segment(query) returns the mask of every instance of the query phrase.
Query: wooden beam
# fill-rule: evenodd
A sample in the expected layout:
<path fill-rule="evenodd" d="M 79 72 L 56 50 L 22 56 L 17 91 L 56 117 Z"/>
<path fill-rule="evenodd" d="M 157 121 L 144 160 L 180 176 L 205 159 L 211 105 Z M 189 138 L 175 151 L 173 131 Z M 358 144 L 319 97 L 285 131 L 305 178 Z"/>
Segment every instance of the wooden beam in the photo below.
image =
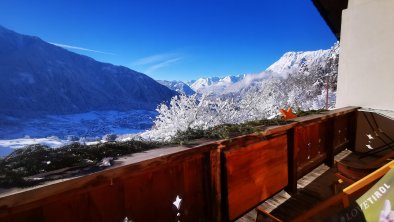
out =
<path fill-rule="evenodd" d="M 312 0 L 315 6 L 318 10 L 321 16 L 322 16 L 326 23 L 337 38 L 339 41 L 340 37 L 341 27 L 341 22 L 342 10 L 347 8 L 348 2 L 348 0 Z"/>

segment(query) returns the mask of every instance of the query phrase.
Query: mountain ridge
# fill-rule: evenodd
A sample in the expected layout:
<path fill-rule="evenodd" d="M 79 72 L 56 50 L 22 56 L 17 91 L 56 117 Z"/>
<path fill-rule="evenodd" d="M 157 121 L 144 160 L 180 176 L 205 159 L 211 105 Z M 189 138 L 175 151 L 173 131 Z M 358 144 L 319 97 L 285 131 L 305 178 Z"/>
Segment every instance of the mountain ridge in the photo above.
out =
<path fill-rule="evenodd" d="M 305 65 L 309 67 L 314 66 L 322 65 L 328 58 L 332 52 L 339 55 L 339 42 L 337 42 L 329 49 L 324 49 L 326 50 L 321 49 L 313 51 L 303 51 L 297 52 L 291 51 L 284 54 L 274 63 L 269 66 L 265 71 L 269 71 L 274 72 L 281 75 L 285 77 L 289 73 L 296 70 Z"/>
<path fill-rule="evenodd" d="M 29 116 L 52 114 L 65 114 L 85 112 L 93 110 L 117 110 L 122 111 L 130 109 L 142 109 L 153 110 L 161 103 L 170 99 L 176 93 L 146 75 L 127 68 L 97 61 L 89 57 L 72 52 L 44 41 L 37 37 L 20 34 L 0 26 L 0 99 L 0 114 L 6 115 Z"/>
<path fill-rule="evenodd" d="M 266 80 L 268 78 L 287 78 L 289 74 L 296 73 L 303 73 L 299 70 L 313 69 L 313 67 L 323 67 L 330 57 L 339 55 L 339 43 L 337 42 L 329 49 L 321 49 L 313 51 L 287 52 L 282 55 L 277 61 L 272 64 L 265 70 L 256 74 L 252 74 L 232 75 L 221 77 L 212 77 L 200 78 L 196 80 L 187 82 L 190 87 L 199 94 L 217 95 L 222 96 L 220 95 L 233 94 L 239 92 L 260 84 L 259 82 Z M 308 74 L 306 72 L 302 74 Z"/>
<path fill-rule="evenodd" d="M 164 80 L 155 80 L 159 83 L 180 94 L 188 95 L 192 95 L 196 93 L 195 92 L 194 90 L 190 88 L 190 86 L 182 81 L 172 80 L 174 81 Z"/>

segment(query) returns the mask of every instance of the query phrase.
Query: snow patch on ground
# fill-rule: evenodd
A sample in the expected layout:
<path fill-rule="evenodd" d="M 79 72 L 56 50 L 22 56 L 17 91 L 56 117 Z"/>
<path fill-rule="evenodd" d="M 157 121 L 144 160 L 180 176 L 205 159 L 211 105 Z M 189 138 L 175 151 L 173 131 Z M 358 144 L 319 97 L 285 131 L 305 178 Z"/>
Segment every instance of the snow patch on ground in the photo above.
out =
<path fill-rule="evenodd" d="M 8 148 L 15 149 L 22 148 L 29 145 L 40 144 L 46 145 L 50 147 L 56 148 L 70 143 L 70 141 L 66 140 L 61 140 L 55 137 L 50 137 L 48 138 L 25 138 L 6 140 L 0 140 L 0 150 L 3 148 Z"/>
<path fill-rule="evenodd" d="M 66 145 L 72 142 L 79 142 L 88 145 L 96 144 L 100 142 L 106 142 L 102 140 L 104 135 L 109 134 L 123 134 L 128 136 L 119 137 L 119 140 L 123 138 L 131 138 L 136 134 L 151 128 L 153 121 L 157 114 L 157 111 L 135 110 L 131 110 L 126 112 L 114 111 L 95 111 L 84 113 L 64 115 L 51 115 L 40 118 L 26 120 L 13 118 L 8 118 L 6 123 L 0 122 L 0 156 L 4 156 L 10 153 L 15 149 L 22 148 L 29 145 L 37 144 L 41 144 L 56 148 Z"/>
<path fill-rule="evenodd" d="M 26 136 L 33 138 L 40 138 L 54 136 L 64 139 L 71 135 L 78 137 L 101 137 L 106 134 L 118 134 L 135 133 L 143 131 L 150 128 L 157 113 L 156 111 L 135 110 L 125 112 L 115 111 L 95 111 L 84 113 L 64 115 L 50 115 L 40 118 L 30 119 L 26 120 L 20 119 L 15 119 L 6 124 L 0 124 L 0 139 L 14 139 L 23 138 Z"/>

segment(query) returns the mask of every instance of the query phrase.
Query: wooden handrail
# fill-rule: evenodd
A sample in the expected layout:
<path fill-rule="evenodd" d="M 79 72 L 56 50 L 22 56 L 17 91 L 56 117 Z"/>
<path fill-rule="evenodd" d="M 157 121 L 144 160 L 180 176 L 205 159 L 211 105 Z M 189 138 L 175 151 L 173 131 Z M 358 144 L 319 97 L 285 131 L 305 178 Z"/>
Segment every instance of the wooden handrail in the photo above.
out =
<path fill-rule="evenodd" d="M 349 186 L 343 190 L 344 195 L 343 196 L 343 205 L 346 209 L 350 204 L 349 197 L 356 192 L 362 188 L 369 185 L 377 180 L 383 176 L 392 168 L 394 168 L 394 160 L 393 160 L 372 173 L 368 175 L 356 182 Z"/>
<path fill-rule="evenodd" d="M 350 196 L 358 191 L 376 181 L 386 174 L 391 168 L 394 168 L 394 160 L 393 160 L 372 173 L 368 175 L 344 189 L 343 192 L 336 195 L 319 204 L 315 207 L 303 213 L 293 220 L 293 222 L 298 222 L 305 221 L 319 214 L 328 208 L 335 205 L 340 205 L 341 201 L 344 208 L 350 207 Z"/>

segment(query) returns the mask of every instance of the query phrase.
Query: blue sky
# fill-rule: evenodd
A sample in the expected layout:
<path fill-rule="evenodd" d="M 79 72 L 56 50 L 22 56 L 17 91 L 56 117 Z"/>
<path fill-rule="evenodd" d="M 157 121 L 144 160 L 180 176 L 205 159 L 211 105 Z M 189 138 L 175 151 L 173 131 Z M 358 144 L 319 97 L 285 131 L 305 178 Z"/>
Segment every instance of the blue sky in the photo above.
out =
<path fill-rule="evenodd" d="M 261 72 L 287 51 L 303 51 L 329 48 L 337 41 L 310 0 L 127 0 L 110 1 L 86 0 L 37 0 L 33 1 L 11 0 L 0 0 L 0 25 L 20 33 L 37 36 L 46 41 L 67 47 L 72 51 L 92 57 L 97 60 L 125 66 L 144 73 L 155 79 L 180 80 L 185 81 L 202 77 L 232 75 Z"/>

